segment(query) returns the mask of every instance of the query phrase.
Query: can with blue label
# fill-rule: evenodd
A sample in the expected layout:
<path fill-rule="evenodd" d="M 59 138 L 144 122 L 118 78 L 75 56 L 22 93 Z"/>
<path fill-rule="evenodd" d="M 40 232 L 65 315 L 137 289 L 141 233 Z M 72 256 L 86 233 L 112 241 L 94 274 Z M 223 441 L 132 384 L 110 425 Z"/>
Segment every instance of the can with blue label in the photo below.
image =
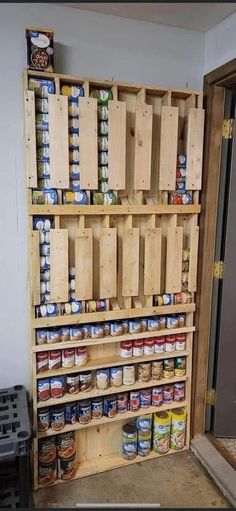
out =
<path fill-rule="evenodd" d="M 83 332 L 82 327 L 78 326 L 74 326 L 70 328 L 70 340 L 73 341 L 78 341 L 83 339 Z"/>
<path fill-rule="evenodd" d="M 110 334 L 110 323 L 108 322 L 104 322 L 103 324 L 103 328 L 104 336 L 109 336 Z"/>
<path fill-rule="evenodd" d="M 112 321 L 110 325 L 110 335 L 113 336 L 118 336 L 123 334 L 123 326 L 122 322 L 116 321 L 118 322 Z"/>
<path fill-rule="evenodd" d="M 50 190 L 33 190 L 32 195 L 32 203 L 36 205 L 38 204 L 41 205 L 43 204 L 48 205 L 58 204 L 58 196 L 57 191 L 53 189 L 48 189 Z"/>
<path fill-rule="evenodd" d="M 73 149 L 69 151 L 69 158 L 70 164 L 79 164 L 79 150 L 77 149 Z"/>
<path fill-rule="evenodd" d="M 57 316 L 59 312 L 58 307 L 58 305 L 54 303 L 53 303 L 46 305 L 47 311 L 46 315 L 49 317 L 56 316 Z"/>
<path fill-rule="evenodd" d="M 79 102 L 77 101 L 72 101 L 72 100 L 68 102 L 68 108 L 69 118 L 78 117 L 79 115 Z"/>
<path fill-rule="evenodd" d="M 72 133 L 70 134 L 69 135 L 69 147 L 70 151 L 72 149 L 77 149 L 79 152 L 79 135 L 76 133 Z"/>
<path fill-rule="evenodd" d="M 50 164 L 48 162 L 44 162 L 38 161 L 37 164 L 37 172 L 38 178 L 50 178 Z"/>
<path fill-rule="evenodd" d="M 82 326 L 83 338 L 86 339 L 91 337 L 90 332 L 91 328 L 89 324 L 84 325 Z"/>
<path fill-rule="evenodd" d="M 83 97 L 84 95 L 84 90 L 82 86 L 80 85 L 70 85 L 66 84 L 68 85 L 63 85 L 61 91 L 62 95 L 64 95 L 68 97 L 68 101 L 71 101 L 76 100 L 80 97 Z"/>
<path fill-rule="evenodd" d="M 85 400 L 82 400 L 77 403 L 76 411 L 77 415 L 77 419 L 80 424 L 87 424 L 90 422 L 91 422 L 92 417 L 91 412 L 91 400 L 89 399 Z"/>
<path fill-rule="evenodd" d="M 137 452 L 137 432 L 136 427 L 130 424 L 127 424 L 123 426 L 122 431 L 122 457 L 127 460 L 131 460 L 135 459 Z"/>
<path fill-rule="evenodd" d="M 103 398 L 99 397 L 96 398 L 96 397 L 91 400 L 91 409 L 92 419 L 98 419 L 102 417 L 103 415 Z"/>
<path fill-rule="evenodd" d="M 40 244 L 40 256 L 49 256 L 50 254 L 50 245 L 48 244 Z"/>
<path fill-rule="evenodd" d="M 82 312 L 82 303 L 79 301 L 72 301 L 71 304 L 71 313 L 73 314 L 77 314 Z"/>
<path fill-rule="evenodd" d="M 149 438 L 151 434 L 152 426 L 152 414 L 147 414 L 145 415 L 139 416 L 136 420 L 136 425 L 138 432 L 138 434 L 142 436 L 144 439 L 144 437 Z"/>
<path fill-rule="evenodd" d="M 49 147 L 40 147 L 42 148 L 37 148 L 37 161 L 46 162 L 50 163 L 50 156 Z"/>
<path fill-rule="evenodd" d="M 43 282 L 49 282 L 50 280 L 50 271 L 49 269 L 47 270 L 41 270 L 40 273 L 40 281 Z"/>
<path fill-rule="evenodd" d="M 151 451 L 151 431 L 150 434 L 150 438 L 143 437 L 143 436 L 138 433 L 137 449 L 138 455 L 139 455 L 144 457 L 149 455 Z"/>
<path fill-rule="evenodd" d="M 36 113 L 39 113 L 48 114 L 49 111 L 48 100 L 47 98 L 40 98 L 36 97 L 35 100 L 35 105 Z"/>
<path fill-rule="evenodd" d="M 139 319 L 133 319 L 129 321 L 129 333 L 141 333 L 141 320 Z"/>
<path fill-rule="evenodd" d="M 75 133 L 79 135 L 79 118 L 78 116 L 76 117 L 70 118 L 69 121 L 69 133 Z"/>
<path fill-rule="evenodd" d="M 45 344 L 47 341 L 47 330 L 45 329 L 37 329 L 36 332 L 36 342 L 38 345 Z"/>
<path fill-rule="evenodd" d="M 178 328 L 178 316 L 175 315 L 175 314 L 171 314 L 173 315 L 167 316 L 166 321 L 166 325 L 168 329 L 174 329 Z"/>
<path fill-rule="evenodd" d="M 102 121 L 98 123 L 98 134 L 101 135 L 107 135 L 108 133 L 109 128 L 108 126 L 108 122 L 106 121 Z"/>
<path fill-rule="evenodd" d="M 110 418 L 113 418 L 117 413 L 117 399 L 116 395 L 112 396 L 108 396 L 104 397 L 103 408 L 103 412 L 104 416 L 106 416 Z"/>
<path fill-rule="evenodd" d="M 90 334 L 93 339 L 103 338 L 104 336 L 104 330 L 102 322 L 101 324 L 97 323 L 98 324 L 92 324 L 90 328 Z"/>
<path fill-rule="evenodd" d="M 49 145 L 49 131 L 45 130 L 37 130 L 36 133 L 36 141 L 37 147 L 48 147 Z"/>
<path fill-rule="evenodd" d="M 124 319 L 121 321 L 122 325 L 123 334 L 125 334 L 129 332 L 129 321 L 125 319 Z"/>
<path fill-rule="evenodd" d="M 47 343 L 56 343 L 61 341 L 61 331 L 60 327 L 51 327 L 51 328 L 47 330 Z"/>
<path fill-rule="evenodd" d="M 124 413 L 128 411 L 128 393 L 126 392 L 122 392 L 124 393 L 118 393 L 117 396 L 117 412 L 120 413 Z"/>
<path fill-rule="evenodd" d="M 156 316 L 155 316 L 151 318 L 148 318 L 147 327 L 148 331 L 155 331 L 159 329 L 159 318 Z"/>
<path fill-rule="evenodd" d="M 29 80 L 28 89 L 34 91 L 36 97 L 43 98 L 48 98 L 49 93 L 50 94 L 55 94 L 55 86 L 54 81 L 50 80 L 48 80 L 36 77 L 31 77 Z"/>
<path fill-rule="evenodd" d="M 65 405 L 65 423 L 68 424 L 75 424 L 77 420 L 76 417 L 76 402 L 72 402 Z"/>
<path fill-rule="evenodd" d="M 50 268 L 50 260 L 49 256 L 41 256 L 40 259 L 40 266 L 41 270 L 46 270 Z"/>
<path fill-rule="evenodd" d="M 49 128 L 49 115 L 47 114 L 38 113 L 37 115 L 36 113 L 36 130 L 40 130 L 44 131 L 45 130 L 47 131 Z"/>
<path fill-rule="evenodd" d="M 147 408 L 151 406 L 151 389 L 140 390 L 140 407 L 143 408 Z"/>
<path fill-rule="evenodd" d="M 80 167 L 78 163 L 76 164 L 70 164 L 69 168 L 70 178 L 72 180 L 79 180 L 80 178 Z"/>
<path fill-rule="evenodd" d="M 51 429 L 56 430 L 54 431 L 59 431 L 63 429 L 65 425 L 65 410 L 63 406 L 61 407 L 51 408 L 50 413 L 50 417 Z"/>
<path fill-rule="evenodd" d="M 80 181 L 76 179 L 74 179 L 70 181 L 70 188 L 71 190 L 77 192 L 75 191 L 80 191 Z"/>
<path fill-rule="evenodd" d="M 120 387 L 122 384 L 123 377 L 123 373 L 122 366 L 120 366 L 116 367 L 110 368 L 110 386 L 116 387 Z"/>

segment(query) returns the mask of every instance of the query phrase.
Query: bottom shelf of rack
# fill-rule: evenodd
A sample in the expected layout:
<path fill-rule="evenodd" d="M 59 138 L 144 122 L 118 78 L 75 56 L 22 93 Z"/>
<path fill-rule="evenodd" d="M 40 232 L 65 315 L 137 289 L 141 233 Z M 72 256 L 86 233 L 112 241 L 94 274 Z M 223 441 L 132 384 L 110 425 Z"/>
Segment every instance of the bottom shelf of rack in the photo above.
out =
<path fill-rule="evenodd" d="M 129 465 L 141 462 L 146 461 L 160 457 L 185 451 L 189 447 L 185 446 L 183 448 L 177 451 L 177 450 L 170 449 L 166 454 L 160 454 L 153 451 L 147 456 L 143 457 L 137 455 L 135 459 L 131 460 L 125 460 L 120 453 L 110 454 L 97 459 L 89 460 L 81 462 L 78 467 L 76 475 L 72 480 L 81 478 L 114 469 L 129 466 Z M 71 481 L 58 479 L 52 484 L 59 484 Z M 45 488 L 45 486 L 39 486 L 39 488 Z"/>

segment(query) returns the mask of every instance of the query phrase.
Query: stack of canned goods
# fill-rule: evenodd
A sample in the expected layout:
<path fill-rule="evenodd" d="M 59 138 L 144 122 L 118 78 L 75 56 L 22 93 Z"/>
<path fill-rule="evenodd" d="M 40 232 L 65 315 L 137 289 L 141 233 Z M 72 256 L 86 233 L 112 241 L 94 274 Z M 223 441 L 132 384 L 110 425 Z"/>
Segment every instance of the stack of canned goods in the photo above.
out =
<path fill-rule="evenodd" d="M 39 439 L 38 445 L 39 475 L 39 485 L 46 486 L 54 483 L 56 479 L 69 480 L 74 478 L 76 474 L 78 463 L 77 465 L 74 432 L 70 432 L 66 433 L 63 433 L 57 436 L 51 436 L 47 438 Z"/>
<path fill-rule="evenodd" d="M 50 229 L 54 228 L 53 220 L 49 218 L 39 217 L 34 217 L 33 222 L 33 228 L 39 231 L 40 255 L 40 303 L 44 304 L 50 301 Z M 53 307 L 48 307 L 48 314 L 55 312 L 56 310 L 55 304 L 49 304 Z M 47 307 L 44 307 L 44 312 L 47 316 Z"/>
<path fill-rule="evenodd" d="M 155 306 L 174 305 L 192 303 L 193 299 L 192 294 L 186 291 L 184 292 L 172 294 L 154 295 L 153 298 L 153 305 Z"/>
<path fill-rule="evenodd" d="M 183 292 L 187 292 L 188 290 L 189 270 L 189 265 L 190 253 L 190 249 L 185 249 L 183 250 L 182 259 L 182 290 Z"/>
<path fill-rule="evenodd" d="M 48 98 L 49 94 L 55 94 L 55 86 L 54 81 L 40 78 L 29 78 L 29 89 L 35 92 L 36 125 L 36 142 L 37 164 L 38 190 L 33 190 L 33 204 L 57 204 L 58 202 L 57 190 L 51 188 L 50 179 L 50 150 L 48 108 Z"/>
<path fill-rule="evenodd" d="M 80 347 L 72 348 L 69 347 L 62 350 L 56 350 L 46 351 L 40 352 L 36 354 L 36 364 L 37 374 L 48 370 L 54 370 L 62 368 L 71 368 L 75 366 L 81 366 L 85 365 L 88 361 L 88 349 L 84 346 Z"/>
<path fill-rule="evenodd" d="M 109 169 L 108 162 L 108 146 L 109 130 L 108 107 L 108 102 L 113 99 L 113 95 L 111 90 L 105 89 L 95 89 L 91 91 L 90 96 L 97 99 L 98 107 L 98 166 L 98 190 L 93 192 L 93 204 L 105 204 L 110 205 L 116 203 L 116 195 L 109 189 L 108 182 L 108 175 Z"/>
<path fill-rule="evenodd" d="M 84 89 L 80 84 L 74 85 L 64 84 L 61 89 L 61 94 L 68 97 L 69 133 L 69 161 L 70 183 L 69 190 L 63 190 L 62 199 L 63 204 L 88 204 L 88 199 L 86 191 L 80 188 L 80 168 L 79 145 L 79 106 L 80 98 L 84 96 Z"/>
<path fill-rule="evenodd" d="M 179 154 L 177 157 L 176 180 L 176 192 L 169 192 L 168 196 L 168 200 L 169 204 L 181 204 L 185 205 L 188 204 L 192 204 L 192 192 L 186 190 L 186 163 L 187 159 L 185 154 Z"/>
<path fill-rule="evenodd" d="M 64 405 L 41 408 L 38 412 L 38 431 L 43 432 L 51 429 L 54 431 L 61 431 L 68 424 L 76 424 L 74 423 L 86 424 L 95 419 L 99 419 L 104 416 L 112 419 L 118 414 L 122 414 L 128 411 L 137 412 L 139 409 L 144 410 L 152 406 L 157 407 L 175 402 L 183 402 L 185 398 L 185 382 L 179 382 L 177 383 L 153 387 L 149 389 L 144 389 L 126 392 L 117 393 L 111 396 L 104 396 L 70 402 Z"/>

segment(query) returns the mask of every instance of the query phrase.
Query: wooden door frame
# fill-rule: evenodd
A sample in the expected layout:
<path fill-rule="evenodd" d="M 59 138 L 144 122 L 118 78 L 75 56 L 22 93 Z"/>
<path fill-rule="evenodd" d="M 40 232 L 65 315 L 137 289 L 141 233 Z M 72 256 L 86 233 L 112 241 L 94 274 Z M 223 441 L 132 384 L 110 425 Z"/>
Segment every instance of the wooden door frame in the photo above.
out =
<path fill-rule="evenodd" d="M 212 299 L 213 279 L 217 218 L 219 185 L 221 160 L 222 128 L 224 113 L 225 94 L 226 88 L 236 86 L 236 58 L 204 76 L 203 91 L 203 104 L 206 114 L 203 173 L 203 181 L 201 197 L 200 233 L 198 283 L 196 298 L 196 313 L 195 318 L 196 332 L 194 337 L 193 368 L 192 423 L 191 437 L 195 438 L 205 434 L 205 417 L 209 351 Z"/>

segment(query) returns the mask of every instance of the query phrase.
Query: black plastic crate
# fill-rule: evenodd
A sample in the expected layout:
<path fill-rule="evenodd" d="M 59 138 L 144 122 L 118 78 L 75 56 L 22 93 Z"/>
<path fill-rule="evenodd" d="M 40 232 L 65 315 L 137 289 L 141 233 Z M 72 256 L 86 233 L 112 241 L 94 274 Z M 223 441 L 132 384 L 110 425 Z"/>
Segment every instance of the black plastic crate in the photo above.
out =
<path fill-rule="evenodd" d="M 24 456 L 29 452 L 30 448 L 31 430 L 29 418 L 27 395 L 26 390 L 23 386 L 19 385 L 17 386 L 0 390 L 0 463 L 10 457 L 13 458 L 17 456 Z"/>

